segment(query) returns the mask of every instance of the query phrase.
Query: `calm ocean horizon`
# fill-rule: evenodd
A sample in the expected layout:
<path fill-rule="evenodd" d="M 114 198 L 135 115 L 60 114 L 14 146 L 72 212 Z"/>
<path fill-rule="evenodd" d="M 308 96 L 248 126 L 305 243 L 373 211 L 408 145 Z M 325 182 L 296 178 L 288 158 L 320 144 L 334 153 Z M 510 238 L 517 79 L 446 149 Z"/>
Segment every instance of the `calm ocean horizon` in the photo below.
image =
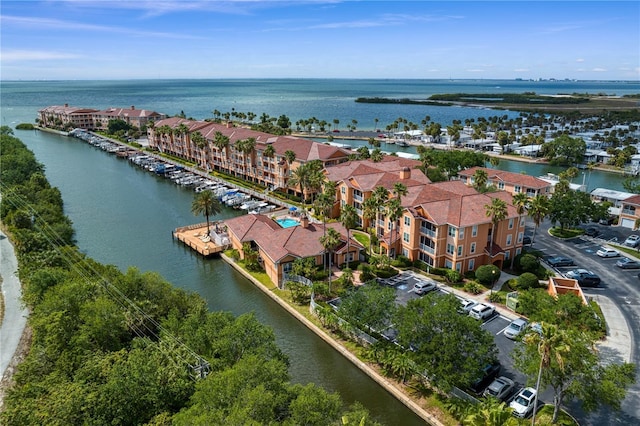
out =
<path fill-rule="evenodd" d="M 434 94 L 451 93 L 511 93 L 534 92 L 539 94 L 600 93 L 619 96 L 640 93 L 640 81 L 510 80 L 448 80 L 332 79 L 216 79 L 212 80 L 99 80 L 65 81 L 0 81 L 2 116 L 2 124 L 14 125 L 20 122 L 33 122 L 39 109 L 52 105 L 65 105 L 103 109 L 110 107 L 134 107 L 175 115 L 184 112 L 185 116 L 200 120 L 213 117 L 213 111 L 230 112 L 252 112 L 259 116 L 264 113 L 276 117 L 285 114 L 294 123 L 298 120 L 314 117 L 332 123 L 335 119 L 339 120 L 338 128 L 344 128 L 355 120 L 358 130 L 369 130 L 384 127 L 401 117 L 419 124 L 426 116 L 446 127 L 454 120 L 502 115 L 517 116 L 519 112 L 481 108 L 415 105 L 379 104 L 355 103 L 357 97 L 378 97 L 424 99 Z"/>

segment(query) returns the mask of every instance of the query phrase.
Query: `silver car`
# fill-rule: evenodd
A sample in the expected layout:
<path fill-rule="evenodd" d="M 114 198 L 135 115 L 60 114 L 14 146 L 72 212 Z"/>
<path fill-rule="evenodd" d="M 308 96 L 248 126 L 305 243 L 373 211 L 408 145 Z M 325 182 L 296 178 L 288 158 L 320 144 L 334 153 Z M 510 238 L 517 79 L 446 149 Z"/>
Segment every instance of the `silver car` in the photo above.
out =
<path fill-rule="evenodd" d="M 519 318 L 512 321 L 507 327 L 504 331 L 504 336 L 512 340 L 516 339 L 521 332 L 526 329 L 529 322 L 521 318 Z"/>
<path fill-rule="evenodd" d="M 500 376 L 500 377 L 494 380 L 484 391 L 483 395 L 489 397 L 493 397 L 502 401 L 506 400 L 511 393 L 515 385 L 514 381 L 504 376 Z"/>

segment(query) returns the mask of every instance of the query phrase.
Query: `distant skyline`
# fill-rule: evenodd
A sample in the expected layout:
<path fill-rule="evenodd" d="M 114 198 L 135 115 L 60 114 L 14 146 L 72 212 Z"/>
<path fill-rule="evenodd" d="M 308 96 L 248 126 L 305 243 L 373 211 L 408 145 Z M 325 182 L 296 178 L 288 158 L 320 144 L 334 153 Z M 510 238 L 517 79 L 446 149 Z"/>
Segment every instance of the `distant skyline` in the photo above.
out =
<path fill-rule="evenodd" d="M 636 1 L 494 1 L 291 1 L 117 1 L 54 0 L 42 1 L 2 1 L 0 8 L 0 79 L 5 80 L 148 79 L 173 78 L 345 78 L 430 79 L 516 79 L 640 80 L 640 2 Z"/>

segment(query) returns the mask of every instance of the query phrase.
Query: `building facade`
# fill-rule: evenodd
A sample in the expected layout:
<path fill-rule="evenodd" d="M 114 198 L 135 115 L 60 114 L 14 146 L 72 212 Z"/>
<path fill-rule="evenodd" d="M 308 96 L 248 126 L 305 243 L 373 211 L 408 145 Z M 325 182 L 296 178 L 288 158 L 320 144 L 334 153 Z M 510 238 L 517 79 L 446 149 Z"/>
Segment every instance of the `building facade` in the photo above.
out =
<path fill-rule="evenodd" d="M 457 175 L 461 181 L 470 186 L 474 185 L 474 175 L 477 170 L 482 170 L 486 172 L 487 176 L 487 185 L 493 185 L 496 189 L 505 191 L 513 195 L 519 193 L 523 193 L 530 197 L 534 197 L 538 195 L 545 195 L 550 196 L 553 191 L 553 184 L 536 177 L 517 173 L 481 167 L 473 167 L 468 169 L 460 171 Z"/>
<path fill-rule="evenodd" d="M 621 206 L 619 218 L 619 226 L 629 228 L 635 230 L 640 228 L 640 195 L 634 195 L 621 201 Z"/>
<path fill-rule="evenodd" d="M 140 110 L 132 106 L 128 109 L 122 108 L 112 108 L 100 111 L 95 109 L 74 107 L 65 104 L 62 106 L 50 106 L 38 111 L 38 122 L 40 126 L 45 127 L 70 130 L 76 128 L 91 130 L 103 130 L 107 129 L 109 121 L 115 119 L 121 119 L 130 125 L 140 129 L 152 121 L 157 121 L 167 118 L 166 114 L 159 113 L 154 111 L 144 110 Z"/>

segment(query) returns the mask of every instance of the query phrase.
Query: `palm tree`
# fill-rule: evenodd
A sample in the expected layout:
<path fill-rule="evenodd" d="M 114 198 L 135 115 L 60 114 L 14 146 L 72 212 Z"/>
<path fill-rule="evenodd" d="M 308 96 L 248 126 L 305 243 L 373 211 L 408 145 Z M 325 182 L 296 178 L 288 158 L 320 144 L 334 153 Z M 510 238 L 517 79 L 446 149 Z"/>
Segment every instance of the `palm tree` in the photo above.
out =
<path fill-rule="evenodd" d="M 479 192 L 486 192 L 486 188 L 488 181 L 488 175 L 486 171 L 482 169 L 477 169 L 473 175 L 473 187 Z"/>
<path fill-rule="evenodd" d="M 375 226 L 376 230 L 376 234 L 378 234 L 378 226 L 380 219 L 380 215 L 389 198 L 389 191 L 385 188 L 381 186 L 377 186 L 374 190 L 371 197 L 375 200 L 376 212 L 376 221 Z"/>
<path fill-rule="evenodd" d="M 380 148 L 376 148 L 372 150 L 370 154 L 370 159 L 375 163 L 382 161 L 384 157 L 384 155 Z"/>
<path fill-rule="evenodd" d="M 214 135 L 214 139 L 213 144 L 221 153 L 224 149 L 225 155 L 225 160 L 224 162 L 228 172 L 228 160 L 227 162 L 228 154 L 228 149 L 230 141 L 230 138 L 218 131 L 216 131 Z"/>
<path fill-rule="evenodd" d="M 374 197 L 370 196 L 362 202 L 363 214 L 363 226 L 365 220 L 367 224 L 369 229 L 371 229 L 371 223 L 376 219 L 377 215 L 377 206 Z M 370 234 L 369 243 L 369 249 L 368 251 L 370 255 L 372 252 L 372 239 Z M 375 230 L 375 222 L 373 227 Z"/>
<path fill-rule="evenodd" d="M 397 256 L 397 251 L 395 248 L 395 243 L 398 237 L 398 229 L 397 222 L 402 216 L 404 210 L 402 206 L 399 198 L 393 198 L 387 203 L 387 207 L 386 211 L 388 219 L 392 223 L 395 230 L 395 239 L 390 239 L 389 248 L 394 247 L 394 253 L 393 257 L 396 258 Z"/>
<path fill-rule="evenodd" d="M 471 406 L 469 411 L 462 421 L 463 426 L 483 426 L 487 425 L 496 426 L 505 426 L 518 425 L 519 423 L 517 419 L 512 416 L 512 409 L 507 406 L 506 403 L 494 398 L 485 398 L 477 404 Z"/>
<path fill-rule="evenodd" d="M 538 394 L 543 370 L 549 368 L 551 362 L 555 361 L 561 369 L 563 369 L 565 357 L 570 351 L 571 347 L 570 337 L 565 330 L 558 327 L 557 325 L 541 322 L 540 332 L 532 331 L 525 335 L 523 340 L 526 345 L 533 345 L 537 346 L 540 357 L 540 361 L 536 386 L 536 395 L 534 399 L 534 408 L 532 418 L 532 424 L 535 424 L 535 417 Z M 560 407 L 556 404 L 553 415 L 552 424 L 557 421 L 558 411 Z"/>
<path fill-rule="evenodd" d="M 345 204 L 347 205 L 342 206 L 339 220 L 346 229 L 347 231 L 347 257 L 346 261 L 347 267 L 349 267 L 350 245 L 350 229 L 356 226 L 358 216 L 355 207 L 349 204 Z"/>
<path fill-rule="evenodd" d="M 220 203 L 210 190 L 206 190 L 197 194 L 192 202 L 191 211 L 194 215 L 198 215 L 202 214 L 206 217 L 207 227 L 207 235 L 209 235 L 210 230 L 210 226 L 209 217 L 220 213 L 222 208 Z"/>
<path fill-rule="evenodd" d="M 498 224 L 506 218 L 508 213 L 507 207 L 507 203 L 501 199 L 496 197 L 497 198 L 493 198 L 491 204 L 485 205 L 485 210 L 486 216 L 491 218 L 491 221 L 493 225 L 492 232 L 492 247 L 490 252 L 492 252 L 493 244 L 495 244 L 495 240 L 496 232 Z"/>
<path fill-rule="evenodd" d="M 512 202 L 513 206 L 516 207 L 516 212 L 517 210 L 518 215 L 522 216 L 527 211 L 530 201 L 529 197 L 524 193 L 517 193 L 513 195 Z M 523 219 L 526 220 L 526 215 Z"/>
<path fill-rule="evenodd" d="M 236 147 L 243 155 L 244 170 L 245 178 L 249 178 L 249 172 L 247 164 L 247 157 L 251 155 L 255 151 L 256 139 L 250 136 L 249 138 L 236 142 Z"/>
<path fill-rule="evenodd" d="M 534 233 L 532 237 L 532 244 L 533 244 L 535 237 L 536 232 L 538 228 L 547 216 L 549 212 L 550 206 L 549 199 L 547 196 L 539 194 L 531 200 L 528 207 L 528 211 L 535 225 L 534 229 Z"/>
<path fill-rule="evenodd" d="M 331 279 L 332 271 L 331 273 L 332 263 L 333 251 L 336 246 L 340 243 L 341 239 L 340 233 L 333 228 L 328 228 L 326 234 L 320 237 L 320 242 L 325 250 L 325 254 L 328 250 L 329 256 L 329 292 L 331 292 Z"/>
<path fill-rule="evenodd" d="M 291 176 L 289 179 L 289 185 L 294 187 L 299 186 L 302 198 L 302 202 L 306 203 L 306 196 L 305 190 L 307 187 L 311 171 L 307 164 L 302 164 L 292 172 Z"/>
<path fill-rule="evenodd" d="M 272 144 L 268 144 L 264 151 L 263 152 L 263 156 L 267 158 L 273 158 L 275 155 L 275 149 Z"/>

